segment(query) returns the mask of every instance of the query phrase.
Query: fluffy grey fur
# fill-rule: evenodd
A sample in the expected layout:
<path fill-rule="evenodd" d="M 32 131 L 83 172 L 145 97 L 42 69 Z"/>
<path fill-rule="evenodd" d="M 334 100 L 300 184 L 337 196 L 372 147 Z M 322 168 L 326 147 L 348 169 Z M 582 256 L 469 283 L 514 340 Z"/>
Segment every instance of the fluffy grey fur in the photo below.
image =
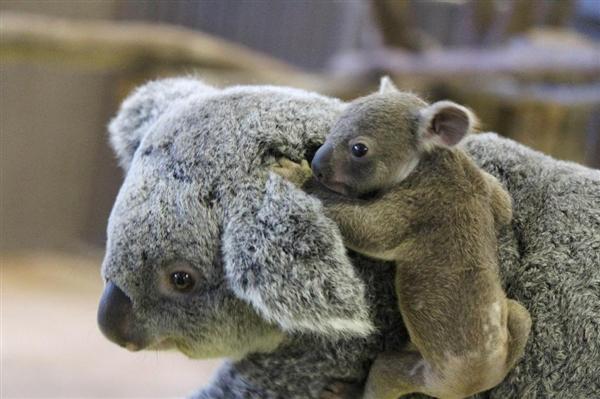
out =
<path fill-rule="evenodd" d="M 144 330 L 153 343 L 168 337 L 183 354 L 200 358 L 223 356 L 233 358 L 217 374 L 212 384 L 193 395 L 198 398 L 315 398 L 333 380 L 362 382 L 374 357 L 380 350 L 400 347 L 407 341 L 393 291 L 393 266 L 345 252 L 337 227 L 322 214 L 320 203 L 268 171 L 280 155 L 295 160 L 310 158 L 345 105 L 337 100 L 288 88 L 239 86 L 219 91 L 193 79 L 171 79 L 149 83 L 128 97 L 110 126 L 111 142 L 127 174 L 110 218 L 103 276 L 118 285 L 134 302 L 136 329 Z M 464 145 L 480 165 L 504 183 L 514 199 L 514 223 L 501 234 L 501 267 L 507 295 L 526 305 L 534 321 L 525 358 L 500 386 L 479 396 L 495 398 L 597 397 L 600 393 L 600 332 L 600 173 L 574 164 L 559 162 L 492 133 L 469 138 Z M 160 290 L 160 275 L 172 264 L 183 260 L 202 273 L 201 289 L 186 297 L 168 295 Z"/>

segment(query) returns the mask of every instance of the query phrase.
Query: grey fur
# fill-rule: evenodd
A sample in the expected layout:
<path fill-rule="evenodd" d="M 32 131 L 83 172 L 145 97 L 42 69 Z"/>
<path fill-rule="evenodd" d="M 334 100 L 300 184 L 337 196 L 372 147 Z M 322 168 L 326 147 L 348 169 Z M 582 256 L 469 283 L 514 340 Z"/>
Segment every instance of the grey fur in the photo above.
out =
<path fill-rule="evenodd" d="M 393 266 L 351 254 L 354 270 L 343 252 L 339 230 L 323 215 L 318 202 L 267 171 L 282 156 L 297 161 L 310 156 L 346 105 L 339 101 L 293 89 L 270 87 L 234 87 L 219 91 L 190 78 L 151 82 L 127 99 L 110 127 L 112 144 L 127 174 L 109 221 L 107 250 L 102 276 L 118 285 L 133 301 L 136 327 L 154 341 L 170 336 L 178 349 L 192 357 L 228 356 L 233 359 L 218 372 L 212 384 L 193 395 L 198 398 L 317 398 L 322 389 L 333 380 L 363 381 L 376 354 L 384 349 L 400 348 L 406 341 L 393 291 Z M 481 167 L 497 177 L 511 193 L 514 203 L 514 222 L 501 234 L 501 270 L 507 295 L 526 305 L 534 324 L 524 358 L 501 385 L 479 397 L 501 398 L 596 397 L 600 395 L 597 371 L 600 367 L 600 177 L 599 171 L 555 160 L 491 133 L 468 138 L 465 146 Z M 157 289 L 157 279 L 171 262 L 184 259 L 204 276 L 199 290 L 186 297 L 166 295 Z M 372 322 L 376 332 L 364 337 Z"/>

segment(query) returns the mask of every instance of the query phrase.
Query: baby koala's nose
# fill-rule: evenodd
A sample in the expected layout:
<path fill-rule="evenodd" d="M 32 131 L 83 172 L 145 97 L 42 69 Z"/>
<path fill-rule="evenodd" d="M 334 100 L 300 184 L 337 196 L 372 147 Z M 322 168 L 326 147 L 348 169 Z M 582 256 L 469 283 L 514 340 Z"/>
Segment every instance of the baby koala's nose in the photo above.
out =
<path fill-rule="evenodd" d="M 325 171 L 331 157 L 332 150 L 331 145 L 326 143 L 317 150 L 311 163 L 311 167 L 314 175 L 318 180 L 322 180 L 325 176 Z"/>
<path fill-rule="evenodd" d="M 321 162 L 315 157 L 311 163 L 310 166 L 311 167 L 313 171 L 313 175 L 318 179 L 316 180 L 322 180 L 323 178 L 323 170 L 321 167 Z"/>
<path fill-rule="evenodd" d="M 311 163 L 312 172 L 313 170 L 313 175 L 319 180 L 321 180 L 323 178 L 323 174 L 320 167 L 320 164 L 316 163 L 313 161 L 312 165 Z"/>

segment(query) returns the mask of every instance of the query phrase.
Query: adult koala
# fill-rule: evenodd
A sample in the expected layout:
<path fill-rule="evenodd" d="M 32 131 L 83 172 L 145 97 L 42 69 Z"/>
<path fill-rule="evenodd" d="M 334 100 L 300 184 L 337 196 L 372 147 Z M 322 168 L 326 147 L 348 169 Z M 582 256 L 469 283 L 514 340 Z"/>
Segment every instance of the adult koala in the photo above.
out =
<path fill-rule="evenodd" d="M 105 288 L 98 314 L 100 328 L 109 339 L 131 350 L 174 348 L 194 358 L 227 357 L 234 359 L 223 366 L 210 386 L 193 395 L 198 398 L 318 398 L 330 383 L 341 380 L 360 387 L 377 352 L 401 348 L 407 339 L 394 299 L 393 266 L 345 252 L 337 227 L 323 215 L 320 203 L 268 170 L 281 155 L 293 160 L 310 159 L 345 104 L 337 100 L 290 88 L 241 86 L 218 90 L 193 79 L 181 78 L 151 82 L 130 95 L 110 125 L 111 142 L 126 176 L 109 220 L 107 250 L 103 266 Z M 600 172 L 557 161 L 489 133 L 470 138 L 465 146 L 481 166 L 504 182 L 514 199 L 514 224 L 502 232 L 500 256 L 507 294 L 525 305 L 532 314 L 533 327 L 524 359 L 502 384 L 480 397 L 595 397 L 600 393 L 597 371 L 600 366 Z"/>

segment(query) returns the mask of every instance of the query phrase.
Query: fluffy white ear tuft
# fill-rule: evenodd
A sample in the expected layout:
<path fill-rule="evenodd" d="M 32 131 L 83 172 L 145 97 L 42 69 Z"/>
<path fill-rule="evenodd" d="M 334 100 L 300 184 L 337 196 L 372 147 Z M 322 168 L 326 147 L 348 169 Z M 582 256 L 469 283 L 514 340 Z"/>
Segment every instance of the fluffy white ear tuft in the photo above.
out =
<path fill-rule="evenodd" d="M 230 217 L 223 234 L 222 248 L 225 271 L 230 287 L 237 297 L 252 305 L 263 318 L 280 326 L 283 330 L 296 333 L 310 332 L 329 337 L 364 337 L 376 331 L 371 320 L 370 304 L 367 299 L 365 283 L 355 269 L 347 255 L 341 235 L 335 223 L 326 217 L 321 202 L 298 189 L 277 175 L 271 173 L 263 189 L 254 181 L 246 186 L 250 191 L 230 203 L 231 208 Z"/>
<path fill-rule="evenodd" d="M 386 75 L 382 77 L 380 81 L 379 94 L 383 94 L 388 93 L 397 92 L 399 91 L 392 81 L 390 77 Z"/>
<path fill-rule="evenodd" d="M 439 101 L 422 110 L 420 115 L 421 119 L 420 126 L 420 135 L 426 146 L 437 144 L 447 146 L 453 146 L 459 143 L 465 135 L 472 131 L 477 124 L 477 118 L 468 108 L 450 101 Z"/>

